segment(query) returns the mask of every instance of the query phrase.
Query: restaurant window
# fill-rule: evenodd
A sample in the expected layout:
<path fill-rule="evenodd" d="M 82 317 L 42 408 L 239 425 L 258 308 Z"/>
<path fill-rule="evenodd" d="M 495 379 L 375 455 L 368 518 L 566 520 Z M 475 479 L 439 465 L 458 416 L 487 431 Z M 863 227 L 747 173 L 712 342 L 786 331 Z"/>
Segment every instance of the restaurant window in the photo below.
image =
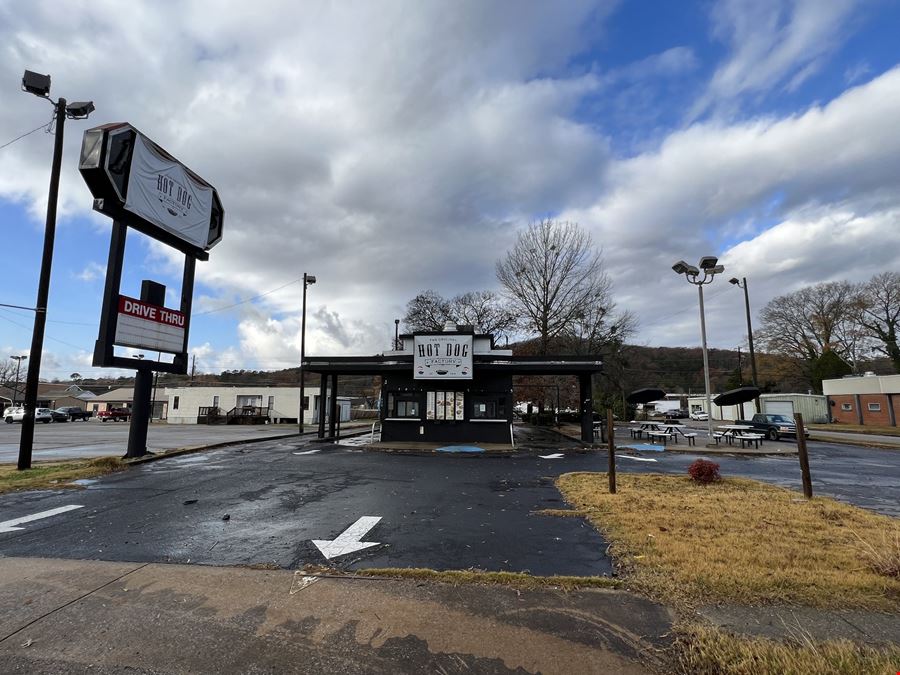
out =
<path fill-rule="evenodd" d="M 868 411 L 873 412 L 881 412 L 881 404 L 879 403 L 868 403 Z"/>
<path fill-rule="evenodd" d="M 473 404 L 472 419 L 506 419 L 506 401 L 505 397 L 499 396 L 480 395 L 478 396 L 473 396 Z"/>
<path fill-rule="evenodd" d="M 308 396 L 303 396 L 303 410 L 309 410 L 310 401 L 310 397 Z"/>
<path fill-rule="evenodd" d="M 218 395 L 214 395 L 216 396 L 213 396 L 213 402 L 212 404 L 214 408 L 218 408 L 219 406 L 220 398 Z"/>
<path fill-rule="evenodd" d="M 178 410 L 179 408 L 180 397 L 178 396 L 174 396 L 173 403 L 173 410 Z"/>
<path fill-rule="evenodd" d="M 415 392 L 411 393 L 388 393 L 388 413 L 390 417 L 401 418 L 413 418 L 418 419 L 420 416 L 420 406 L 418 393 Z"/>
<path fill-rule="evenodd" d="M 848 403 L 842 403 L 841 407 L 843 412 L 844 411 L 852 411 L 852 404 Z"/>
<path fill-rule="evenodd" d="M 268 396 L 267 406 L 270 412 L 271 411 L 272 411 L 274 407 L 274 396 Z"/>
<path fill-rule="evenodd" d="M 446 420 L 453 421 L 462 421 L 464 417 L 465 394 L 462 392 L 444 391 L 427 392 L 426 407 L 426 419 L 442 421 Z"/>

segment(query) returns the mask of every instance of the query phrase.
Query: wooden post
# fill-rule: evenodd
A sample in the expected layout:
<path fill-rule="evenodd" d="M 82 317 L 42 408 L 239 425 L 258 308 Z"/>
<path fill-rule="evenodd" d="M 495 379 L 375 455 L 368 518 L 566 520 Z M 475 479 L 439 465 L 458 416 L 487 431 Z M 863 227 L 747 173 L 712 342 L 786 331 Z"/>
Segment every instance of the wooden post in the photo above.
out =
<path fill-rule="evenodd" d="M 612 495 L 616 493 L 616 470 L 615 449 L 614 426 L 614 418 L 612 408 L 607 408 L 607 431 L 608 453 L 608 465 L 609 491 Z"/>
<path fill-rule="evenodd" d="M 809 462 L 806 443 L 805 430 L 801 413 L 794 413 L 796 429 L 799 457 L 802 479 L 804 496 L 809 500 L 813 496 Z"/>

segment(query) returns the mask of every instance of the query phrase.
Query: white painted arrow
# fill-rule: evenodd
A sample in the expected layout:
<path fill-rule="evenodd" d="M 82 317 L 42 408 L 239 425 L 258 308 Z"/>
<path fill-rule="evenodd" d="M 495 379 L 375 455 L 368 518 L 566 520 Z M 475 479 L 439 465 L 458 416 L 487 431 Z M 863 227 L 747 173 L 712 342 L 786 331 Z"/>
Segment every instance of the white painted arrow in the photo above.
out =
<path fill-rule="evenodd" d="M 326 558 L 330 559 L 380 544 L 378 542 L 365 542 L 359 541 L 381 520 L 381 516 L 363 516 L 337 537 L 333 540 L 312 540 L 312 542 Z"/>
<path fill-rule="evenodd" d="M 15 531 L 25 529 L 17 526 L 26 523 L 38 520 L 84 507 L 81 505 L 67 505 L 15 519 L 0 522 L 0 533 Z"/>
<path fill-rule="evenodd" d="M 299 452 L 294 452 L 291 454 L 298 455 L 308 455 L 315 454 L 321 451 L 319 450 L 321 449 L 314 449 L 312 450 L 305 451 Z"/>
<path fill-rule="evenodd" d="M 657 462 L 657 460 L 655 459 L 620 454 L 616 456 L 620 459 L 629 459 L 637 461 L 648 462 Z"/>
<path fill-rule="evenodd" d="M 563 458 L 565 455 L 562 453 L 551 453 L 553 454 L 545 455 L 540 455 L 539 457 L 543 459 L 556 459 Z"/>

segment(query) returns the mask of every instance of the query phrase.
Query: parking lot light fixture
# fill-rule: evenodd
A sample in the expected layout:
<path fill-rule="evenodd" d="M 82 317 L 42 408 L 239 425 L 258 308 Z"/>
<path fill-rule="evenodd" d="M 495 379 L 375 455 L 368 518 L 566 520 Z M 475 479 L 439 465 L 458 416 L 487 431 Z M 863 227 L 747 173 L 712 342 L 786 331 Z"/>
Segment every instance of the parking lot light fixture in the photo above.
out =
<path fill-rule="evenodd" d="M 673 265 L 673 271 L 679 274 L 683 274 L 688 282 L 698 287 L 701 331 L 702 349 L 704 368 L 705 392 L 708 416 L 707 421 L 708 443 L 712 443 L 713 438 L 712 419 L 712 404 L 710 388 L 708 353 L 707 345 L 703 291 L 703 285 L 711 283 L 716 275 L 724 272 L 724 266 L 718 264 L 718 259 L 714 256 L 703 256 L 696 267 L 688 265 L 683 260 Z M 702 277 L 699 275 L 702 269 Z"/>
<path fill-rule="evenodd" d="M 754 387 L 759 387 L 757 375 L 757 371 L 752 331 L 751 316 L 748 287 L 746 277 L 741 279 L 735 278 L 730 278 L 729 283 L 743 289 L 744 293 L 746 318 L 752 377 L 752 383 Z M 759 396 L 754 401 L 757 414 L 761 411 Z"/>
<path fill-rule="evenodd" d="M 305 408 L 304 404 L 305 374 L 304 364 L 305 354 L 306 307 L 308 286 L 316 283 L 316 276 L 303 273 L 303 280 L 302 308 L 301 329 L 301 347 L 300 370 L 300 379 L 299 412 L 298 426 L 300 435 L 304 432 L 304 424 Z M 324 401 L 320 401 L 320 406 L 325 405 Z"/>

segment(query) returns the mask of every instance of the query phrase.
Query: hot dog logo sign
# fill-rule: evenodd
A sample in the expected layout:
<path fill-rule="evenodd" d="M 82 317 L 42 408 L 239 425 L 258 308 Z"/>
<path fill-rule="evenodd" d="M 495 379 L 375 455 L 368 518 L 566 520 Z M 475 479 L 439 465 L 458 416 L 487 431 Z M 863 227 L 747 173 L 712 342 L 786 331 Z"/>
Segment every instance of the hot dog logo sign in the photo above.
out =
<path fill-rule="evenodd" d="M 472 335 L 416 335 L 414 342 L 414 379 L 472 379 L 473 375 L 472 342 Z"/>

